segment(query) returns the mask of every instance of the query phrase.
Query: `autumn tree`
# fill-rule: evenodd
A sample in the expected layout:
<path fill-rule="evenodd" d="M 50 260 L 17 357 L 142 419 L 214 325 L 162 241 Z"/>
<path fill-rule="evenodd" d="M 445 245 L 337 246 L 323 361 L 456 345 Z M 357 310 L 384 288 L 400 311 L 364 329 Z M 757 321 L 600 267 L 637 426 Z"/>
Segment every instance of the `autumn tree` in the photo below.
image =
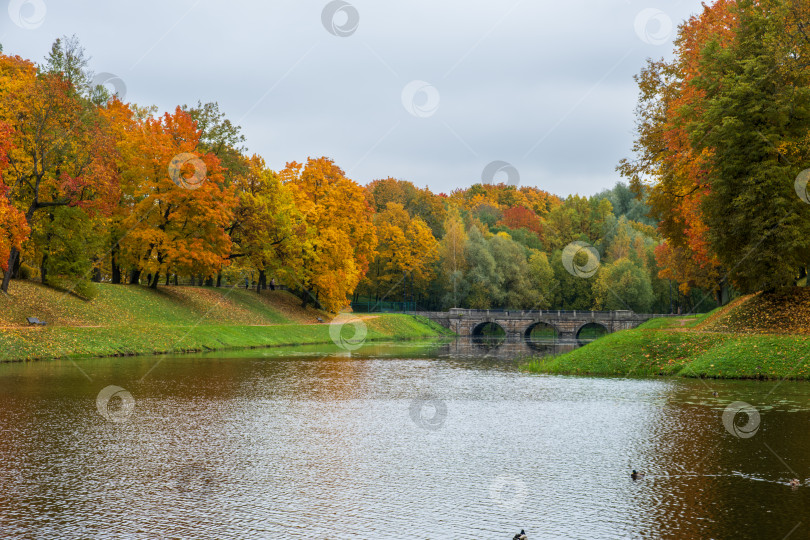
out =
<path fill-rule="evenodd" d="M 384 211 L 376 214 L 373 219 L 378 240 L 377 254 L 365 278 L 365 289 L 378 301 L 400 295 L 400 290 L 404 301 L 406 289 L 416 290 L 424 292 L 435 277 L 433 267 L 438 255 L 438 243 L 426 223 L 419 217 L 411 218 L 405 210 L 403 205 L 398 203 L 388 203 Z"/>
<path fill-rule="evenodd" d="M 131 146 L 130 150 L 123 150 L 123 173 L 132 189 L 132 209 L 121 223 L 127 232 L 120 242 L 122 259 L 135 271 L 131 281 L 137 283 L 142 272 L 153 276 L 149 286 L 156 288 L 161 274 L 175 273 L 208 277 L 216 274 L 226 262 L 231 248 L 231 241 L 224 227 L 231 222 L 236 201 L 233 188 L 224 185 L 218 159 L 211 153 L 196 153 L 200 134 L 189 114 L 179 108 L 172 114 L 166 113 L 162 117 L 145 119 L 138 130 L 134 130 L 122 144 Z"/>
<path fill-rule="evenodd" d="M 104 122 L 92 103 L 85 99 L 61 72 L 38 73 L 34 65 L 17 57 L 0 56 L 0 91 L 2 95 L 0 120 L 10 126 L 8 164 L 4 176 L 7 189 L 6 197 L 13 206 L 23 212 L 28 226 L 32 226 L 45 210 L 67 206 L 76 206 L 91 212 L 103 212 L 110 208 L 117 191 L 114 169 L 115 148 L 105 129 Z M 7 267 L 13 269 L 20 253 L 16 246 L 11 245 Z M 12 272 L 5 272 L 1 290 L 7 290 Z"/>
<path fill-rule="evenodd" d="M 27 239 L 30 232 L 24 213 L 13 206 L 8 199 L 8 188 L 3 179 L 3 173 L 8 165 L 8 153 L 11 144 L 10 135 L 11 130 L 8 125 L 0 125 L 0 267 L 4 273 L 11 273 L 8 266 L 10 252 L 12 248 L 19 252 L 22 248 L 22 243 Z"/>
<path fill-rule="evenodd" d="M 694 84 L 707 95 L 705 112 L 689 126 L 694 148 L 709 154 L 707 161 L 711 171 L 708 181 L 710 188 L 702 207 L 711 247 L 721 262 L 729 270 L 730 280 L 744 293 L 794 284 L 800 267 L 810 261 L 810 209 L 795 193 L 793 181 L 804 166 L 786 158 L 779 149 L 792 141 L 804 140 L 810 127 L 810 69 L 805 62 L 790 62 L 796 69 L 786 70 L 778 68 L 798 50 L 789 41 L 780 47 L 772 47 L 774 39 L 784 32 L 784 19 L 768 12 L 765 6 L 750 0 L 737 2 L 739 21 L 733 44 L 724 48 L 713 42 L 706 48 L 701 71 Z"/>
<path fill-rule="evenodd" d="M 260 156 L 255 155 L 250 158 L 247 173 L 234 178 L 238 204 L 235 210 L 233 223 L 227 229 L 235 243 L 228 260 L 247 260 L 258 273 L 257 290 L 266 287 L 267 274 L 281 277 L 295 276 L 296 269 L 301 263 L 302 243 L 305 239 L 306 225 L 297 207 L 290 187 L 282 183 L 278 175 L 268 169 Z"/>
<path fill-rule="evenodd" d="M 508 208 L 503 211 L 502 216 L 498 224 L 505 226 L 511 229 L 519 229 L 524 228 L 535 233 L 539 234 L 541 230 L 540 218 L 531 210 L 523 206 L 516 206 Z"/>
<path fill-rule="evenodd" d="M 411 182 L 389 178 L 374 180 L 367 185 L 366 189 L 376 212 L 383 212 L 386 208 L 388 203 L 396 203 L 401 204 L 411 217 L 420 217 L 430 228 L 436 238 L 440 237 L 444 234 L 443 225 L 445 211 L 443 197 L 434 194 L 427 188 L 417 188 Z"/>
<path fill-rule="evenodd" d="M 442 280 L 445 291 L 443 305 L 450 307 L 458 307 L 467 294 L 464 277 L 467 268 L 465 251 L 467 240 L 465 226 L 458 207 L 452 206 L 448 212 L 443 227 L 446 233 L 439 243 L 437 272 Z"/>
<path fill-rule="evenodd" d="M 574 195 L 568 197 L 560 204 L 552 208 L 548 214 L 542 222 L 542 235 L 543 245 L 551 251 L 562 249 L 571 242 L 577 240 L 584 240 L 593 245 L 601 244 L 607 234 L 611 229 L 615 219 L 612 213 L 611 203 L 605 199 L 591 199 Z"/>
<path fill-rule="evenodd" d="M 672 62 L 650 61 L 636 78 L 639 89 L 637 135 L 633 148 L 637 159 L 622 161 L 617 169 L 631 181 L 631 186 L 639 197 L 643 194 L 667 244 L 657 250 L 661 278 L 676 279 L 682 292 L 698 287 L 716 291 L 719 299 L 723 286 L 721 262 L 709 245 L 707 227 L 702 209 L 703 201 L 711 191 L 708 160 L 710 153 L 695 145 L 688 126 L 706 110 L 706 92 L 695 83 L 700 73 L 705 51 L 710 46 L 713 54 L 732 45 L 737 24 L 737 16 L 732 0 L 721 0 L 705 6 L 701 14 L 692 17 L 682 25 L 676 41 L 676 56 Z"/>
<path fill-rule="evenodd" d="M 372 220 L 373 210 L 367 200 L 363 188 L 345 176 L 344 172 L 328 158 L 308 158 L 306 166 L 292 161 L 279 174 L 282 183 L 292 191 L 296 206 L 302 215 L 305 226 L 304 239 L 301 246 L 300 263 L 290 268 L 284 279 L 301 292 L 302 306 L 314 300 L 326 309 L 335 312 L 347 305 L 349 297 L 367 271 L 374 256 L 377 241 Z"/>

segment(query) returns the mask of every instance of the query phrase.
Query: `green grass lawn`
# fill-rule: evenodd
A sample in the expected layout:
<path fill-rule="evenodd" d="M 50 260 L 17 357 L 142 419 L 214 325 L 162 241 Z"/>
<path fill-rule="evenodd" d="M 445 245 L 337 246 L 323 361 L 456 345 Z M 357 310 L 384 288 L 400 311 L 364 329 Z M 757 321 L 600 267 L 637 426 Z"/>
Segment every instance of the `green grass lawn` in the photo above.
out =
<path fill-rule="evenodd" d="M 54 326 L 189 325 L 198 324 L 280 324 L 294 322 L 313 322 L 323 313 L 313 309 L 305 310 L 298 308 L 299 300 L 286 291 L 264 291 L 260 294 L 242 289 L 198 287 L 161 287 L 154 291 L 144 286 L 130 285 L 95 284 L 97 295 L 91 302 L 75 296 L 37 283 L 16 280 L 11 283 L 8 295 L 0 295 L 0 326 L 26 326 L 25 317 L 34 316 Z"/>
<path fill-rule="evenodd" d="M 325 343 L 331 343 L 329 315 L 313 308 L 302 309 L 298 298 L 285 291 L 264 291 L 260 294 L 242 289 L 224 289 L 196 287 L 166 287 L 154 291 L 145 287 L 99 284 L 97 297 L 89 301 L 34 283 L 14 281 L 8 296 L 0 296 L 0 361 L 147 354 Z M 361 316 L 367 331 L 366 341 L 418 338 L 448 335 L 449 331 L 427 319 L 407 315 L 382 314 Z M 35 316 L 50 323 L 44 327 L 30 327 L 24 323 L 27 316 Z M 354 335 L 353 325 L 343 325 L 347 339 Z M 318 316 L 327 322 L 317 323 Z"/>
<path fill-rule="evenodd" d="M 710 312 L 701 314 L 685 315 L 681 315 L 669 317 L 664 317 L 651 319 L 640 325 L 638 329 L 657 329 L 680 328 L 694 328 L 711 316 L 719 312 L 723 308 L 718 308 Z"/>
<path fill-rule="evenodd" d="M 83 328 L 73 327 L 51 327 L 7 330 L 0 332 L 0 361 L 90 357 L 169 353 L 309 344 L 331 343 L 330 323 L 305 325 L 291 324 L 268 326 L 235 326 L 213 325 L 185 326 L 143 326 Z M 363 320 L 367 330 L 365 341 L 400 340 L 449 335 L 449 331 L 431 322 L 408 315 L 386 314 Z M 346 338 L 352 338 L 355 332 L 350 327 Z"/>
<path fill-rule="evenodd" d="M 741 335 L 679 331 L 636 329 L 611 334 L 585 346 L 562 355 L 531 360 L 523 366 L 526 371 L 545 373 L 616 376 L 650 376 L 673 375 L 689 377 L 783 379 L 810 379 L 810 336 Z"/>

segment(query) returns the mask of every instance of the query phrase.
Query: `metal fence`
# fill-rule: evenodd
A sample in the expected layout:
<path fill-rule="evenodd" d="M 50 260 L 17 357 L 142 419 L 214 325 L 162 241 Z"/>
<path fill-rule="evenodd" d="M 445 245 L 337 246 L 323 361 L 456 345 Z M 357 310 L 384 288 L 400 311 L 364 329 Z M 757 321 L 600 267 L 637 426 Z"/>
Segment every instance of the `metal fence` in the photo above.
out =
<path fill-rule="evenodd" d="M 351 307 L 353 312 L 360 313 L 391 312 L 404 312 L 417 311 L 417 304 L 414 302 L 400 302 L 382 301 L 378 302 L 370 301 L 365 302 L 352 302 Z"/>

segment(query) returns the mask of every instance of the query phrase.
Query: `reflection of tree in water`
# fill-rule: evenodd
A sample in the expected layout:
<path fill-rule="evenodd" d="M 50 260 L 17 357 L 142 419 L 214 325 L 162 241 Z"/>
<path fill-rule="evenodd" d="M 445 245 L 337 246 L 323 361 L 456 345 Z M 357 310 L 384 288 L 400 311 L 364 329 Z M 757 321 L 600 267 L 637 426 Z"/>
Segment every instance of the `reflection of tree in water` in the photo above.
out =
<path fill-rule="evenodd" d="M 197 493 L 207 493 L 216 485 L 214 474 L 207 466 L 201 463 L 187 463 L 174 470 L 175 484 L 178 491 L 186 493 L 192 492 Z"/>
<path fill-rule="evenodd" d="M 596 323 L 589 323 L 581 327 L 576 336 L 577 341 L 580 346 L 587 344 L 594 340 L 605 336 L 608 332 L 606 328 L 600 324 Z"/>
<path fill-rule="evenodd" d="M 529 341 L 548 342 L 553 342 L 557 340 L 559 336 L 556 328 L 549 324 L 540 322 L 533 325 L 529 330 L 526 337 Z"/>
<path fill-rule="evenodd" d="M 527 347 L 532 350 L 533 353 L 542 356 L 546 356 L 555 354 L 559 344 L 556 340 L 538 340 L 530 338 L 526 340 Z"/>
<path fill-rule="evenodd" d="M 577 342 L 572 340 L 564 341 L 530 341 L 524 338 L 506 339 L 497 340 L 474 337 L 470 338 L 460 338 L 450 343 L 443 344 L 438 351 L 440 356 L 449 358 L 468 359 L 481 359 L 485 358 L 502 360 L 523 359 L 530 357 L 537 357 L 558 354 L 572 350 L 578 347 Z"/>
<path fill-rule="evenodd" d="M 494 349 L 502 345 L 506 340 L 507 336 L 503 328 L 496 324 L 492 323 L 485 323 L 474 330 L 472 338 L 472 342 L 480 348 L 482 349 L 489 350 Z"/>

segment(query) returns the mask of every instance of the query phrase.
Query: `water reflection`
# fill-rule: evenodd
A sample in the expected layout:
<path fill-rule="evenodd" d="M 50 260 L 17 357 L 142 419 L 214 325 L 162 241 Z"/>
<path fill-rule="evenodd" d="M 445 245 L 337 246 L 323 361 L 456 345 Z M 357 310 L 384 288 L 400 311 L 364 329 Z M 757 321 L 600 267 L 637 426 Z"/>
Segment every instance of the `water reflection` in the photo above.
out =
<path fill-rule="evenodd" d="M 271 538 L 306 536 L 316 538 L 508 538 L 523 527 L 531 538 L 772 538 L 808 536 L 805 512 L 810 502 L 810 487 L 789 488 L 789 478 L 810 476 L 810 460 L 807 456 L 810 384 L 663 379 L 645 380 L 543 376 L 519 373 L 513 360 L 533 346 L 516 340 L 483 350 L 476 343 L 461 340 L 427 344 L 374 344 L 348 354 L 334 354 L 324 347 L 156 358 L 120 358 L 76 361 L 89 379 L 67 361 L 0 366 L 0 538 Z M 124 422 L 112 422 L 97 411 L 96 396 L 111 384 L 127 390 L 135 404 Z M 749 438 L 735 436 L 723 423 L 723 412 L 736 401 L 751 404 L 761 413 L 757 432 Z M 576 344 L 540 343 L 546 352 Z M 647 473 L 634 483 L 628 475 L 633 468 Z"/>
<path fill-rule="evenodd" d="M 553 339 L 529 339 L 513 337 L 508 339 L 504 336 L 491 338 L 482 336 L 469 339 L 459 339 L 450 344 L 446 345 L 443 354 L 447 356 L 460 358 L 467 357 L 484 357 L 508 359 L 523 358 L 534 356 L 546 356 L 559 354 L 572 350 L 585 344 L 590 341 Z"/>

